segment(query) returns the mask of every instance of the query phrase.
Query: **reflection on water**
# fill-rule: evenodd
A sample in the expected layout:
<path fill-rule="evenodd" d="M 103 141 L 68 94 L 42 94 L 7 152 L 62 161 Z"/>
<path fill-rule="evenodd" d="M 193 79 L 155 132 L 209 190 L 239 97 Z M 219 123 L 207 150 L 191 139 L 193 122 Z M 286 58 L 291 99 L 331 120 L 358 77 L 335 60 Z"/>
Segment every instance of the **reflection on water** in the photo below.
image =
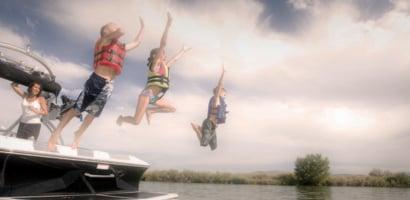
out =
<path fill-rule="evenodd" d="M 232 185 L 210 184 L 195 184 L 173 183 L 145 182 L 141 182 L 140 189 L 144 191 L 170 193 L 178 193 L 179 197 L 179 200 L 277 200 L 354 200 L 410 200 L 410 188 L 381 188 L 359 187 L 306 187 L 284 186 L 269 186 L 247 185 Z"/>
<path fill-rule="evenodd" d="M 320 187 L 302 186 L 298 186 L 297 188 L 296 186 L 297 196 L 297 200 L 330 200 L 331 198 L 331 192 L 330 187 Z"/>

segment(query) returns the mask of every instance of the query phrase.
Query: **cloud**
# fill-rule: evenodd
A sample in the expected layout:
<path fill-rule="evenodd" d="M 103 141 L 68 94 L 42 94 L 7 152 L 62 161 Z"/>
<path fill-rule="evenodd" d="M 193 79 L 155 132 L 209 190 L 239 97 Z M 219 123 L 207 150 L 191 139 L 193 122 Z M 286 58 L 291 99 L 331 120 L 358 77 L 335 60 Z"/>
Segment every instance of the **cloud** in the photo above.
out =
<path fill-rule="evenodd" d="M 44 56 L 45 61 L 52 67 L 53 71 L 57 78 L 56 81 L 58 82 L 64 87 L 68 89 L 73 89 L 82 88 L 85 81 L 91 73 L 92 69 L 88 66 L 83 64 L 79 64 L 75 63 L 62 61 L 58 58 L 53 56 Z"/>
<path fill-rule="evenodd" d="M 376 19 L 382 17 L 383 15 L 389 11 L 394 8 L 394 1 L 388 0 L 378 0 L 374 1 L 368 0 L 362 0 L 358 1 L 352 1 L 352 3 L 356 5 L 360 11 L 361 18 L 365 19 L 363 20 Z"/>
<path fill-rule="evenodd" d="M 299 10 L 303 10 L 308 9 L 314 7 L 315 3 L 316 4 L 320 2 L 317 0 L 291 0 L 287 1 L 296 9 Z"/>
<path fill-rule="evenodd" d="M 310 153 L 321 153 L 330 158 L 335 173 L 351 172 L 362 173 L 377 167 L 403 171 L 409 166 L 402 158 L 407 156 L 409 138 L 404 135 L 410 128 L 405 120 L 410 114 L 410 97 L 408 93 L 410 58 L 404 54 L 409 46 L 410 21 L 407 1 L 394 1 L 391 9 L 383 10 L 378 17 L 362 20 L 359 7 L 351 2 L 338 1 L 324 5 L 315 1 L 288 1 L 286 6 L 292 6 L 299 12 L 308 12 L 310 17 L 301 34 L 287 34 L 279 30 L 273 30 L 266 24 L 260 22 L 260 16 L 266 8 L 264 3 L 252 1 L 197 2 L 193 5 L 185 2 L 165 1 L 124 1 L 120 4 L 112 1 L 60 2 L 42 5 L 45 15 L 73 37 L 84 37 L 91 42 L 97 38 L 100 26 L 109 21 L 120 23 L 126 32 L 125 41 L 132 39 L 137 29 L 137 16 L 143 16 L 146 24 L 145 36 L 141 47 L 127 55 L 132 63 L 144 63 L 150 49 L 157 46 L 164 27 L 166 10 L 171 10 L 174 17 L 167 48 L 169 56 L 184 44 L 192 45 L 193 49 L 172 68 L 172 87 L 166 96 L 177 108 L 176 114 L 155 114 L 152 125 L 148 126 L 144 122 L 138 127 L 117 127 L 114 122 L 119 114 L 133 114 L 137 98 L 143 86 L 135 82 L 146 77 L 130 69 L 130 76 L 119 77 L 114 92 L 101 117 L 94 122 L 84 136 L 82 145 L 86 147 L 135 154 L 153 164 L 154 168 L 175 168 L 229 170 L 292 170 L 295 157 Z M 226 82 L 229 114 L 227 124 L 218 127 L 218 149 L 214 152 L 200 147 L 194 133 L 189 127 L 190 122 L 201 123 L 206 115 L 208 99 L 219 75 L 222 61 L 227 65 Z M 53 64 L 66 85 L 79 86 L 91 70 L 80 64 L 66 62 L 43 54 Z M 80 122 L 74 120 L 65 131 L 64 136 L 69 142 Z M 19 41 L 25 36 L 18 36 Z"/>
<path fill-rule="evenodd" d="M 38 23 L 39 23 L 38 21 L 34 21 L 28 17 L 26 17 L 26 23 L 28 27 L 31 27 L 29 28 L 33 31 L 35 30 Z"/>
<path fill-rule="evenodd" d="M 12 30 L 12 28 L 0 22 L 1 32 L 1 41 L 9 43 L 14 44 L 18 46 L 26 46 L 28 43 L 29 38 L 16 32 Z"/>

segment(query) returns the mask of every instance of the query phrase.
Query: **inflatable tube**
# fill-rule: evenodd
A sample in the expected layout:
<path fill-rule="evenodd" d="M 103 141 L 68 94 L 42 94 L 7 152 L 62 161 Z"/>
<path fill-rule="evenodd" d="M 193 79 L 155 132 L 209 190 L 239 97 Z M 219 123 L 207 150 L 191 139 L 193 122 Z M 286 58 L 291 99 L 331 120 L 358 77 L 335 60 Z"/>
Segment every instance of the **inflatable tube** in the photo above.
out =
<path fill-rule="evenodd" d="M 34 70 L 29 72 L 25 71 L 20 68 L 14 63 L 9 62 L 1 60 L 0 61 L 0 78 L 1 78 L 26 86 L 28 86 L 31 82 L 36 81 L 40 82 L 44 91 L 52 93 L 54 93 L 57 97 L 61 90 L 61 85 L 52 80 L 52 78 L 48 75 L 43 72 L 36 71 Z"/>

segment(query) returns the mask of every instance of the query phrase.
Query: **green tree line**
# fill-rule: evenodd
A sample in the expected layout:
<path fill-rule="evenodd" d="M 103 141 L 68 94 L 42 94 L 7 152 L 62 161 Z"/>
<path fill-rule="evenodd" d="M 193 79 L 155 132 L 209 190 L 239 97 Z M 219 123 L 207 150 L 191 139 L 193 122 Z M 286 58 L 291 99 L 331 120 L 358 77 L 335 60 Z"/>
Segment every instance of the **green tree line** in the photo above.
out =
<path fill-rule="evenodd" d="M 410 175 L 403 172 L 395 173 L 378 169 L 374 169 L 367 175 L 330 175 L 329 160 L 319 154 L 310 154 L 303 158 L 297 158 L 295 162 L 295 169 L 293 173 L 276 173 L 264 172 L 242 173 L 212 172 L 199 172 L 188 170 L 184 170 L 180 171 L 176 170 L 163 170 L 147 171 L 143 177 L 143 181 L 162 182 L 195 183 L 228 184 L 241 184 L 264 185 L 305 185 L 338 186 L 355 186 L 378 187 L 410 187 Z"/>
<path fill-rule="evenodd" d="M 184 170 L 180 171 L 176 170 L 157 170 L 155 171 L 149 171 L 144 174 L 143 179 L 144 181 L 163 182 L 195 183 L 202 183 L 225 184 L 243 184 L 266 185 L 283 185 L 296 184 L 296 180 L 293 174 L 270 175 L 269 173 L 260 172 L 248 173 L 238 173 L 216 172 L 197 172 L 189 170 Z"/>
<path fill-rule="evenodd" d="M 224 184 L 241 184 L 264 185 L 302 185 L 297 180 L 296 176 L 292 173 L 287 173 L 275 175 L 268 173 L 261 172 L 247 173 L 237 173 L 215 172 L 196 172 L 188 170 L 179 171 L 177 170 L 157 170 L 146 172 L 143 178 L 144 181 L 161 182 L 190 183 L 201 183 Z M 327 186 L 353 186 L 376 187 L 410 187 L 410 175 L 402 172 L 398 173 L 393 173 L 389 172 L 382 175 L 372 175 L 373 170 L 369 175 L 331 175 L 320 185 Z"/>

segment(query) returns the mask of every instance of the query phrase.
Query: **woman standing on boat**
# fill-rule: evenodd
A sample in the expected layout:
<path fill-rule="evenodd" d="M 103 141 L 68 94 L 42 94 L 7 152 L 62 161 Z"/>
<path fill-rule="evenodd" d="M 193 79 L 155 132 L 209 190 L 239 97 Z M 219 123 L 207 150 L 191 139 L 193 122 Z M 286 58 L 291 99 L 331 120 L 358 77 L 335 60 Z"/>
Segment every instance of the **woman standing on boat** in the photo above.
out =
<path fill-rule="evenodd" d="M 17 83 L 11 83 L 12 88 L 19 96 L 23 98 L 22 104 L 22 109 L 23 113 L 20 119 L 20 123 L 18 129 L 16 137 L 19 138 L 27 139 L 33 136 L 36 141 L 40 133 L 41 125 L 41 117 L 48 114 L 48 110 L 47 105 L 45 98 L 41 96 L 42 87 L 40 83 L 36 82 L 33 82 L 29 85 L 26 93 L 21 89 Z"/>
<path fill-rule="evenodd" d="M 166 27 L 161 38 L 160 47 L 152 50 L 151 49 L 150 56 L 148 59 L 148 78 L 146 86 L 139 96 L 137 105 L 136 110 L 134 116 L 124 116 L 120 115 L 117 120 L 117 124 L 121 126 L 123 122 L 130 123 L 128 124 L 138 125 L 141 121 L 145 113 L 147 120 L 149 125 L 152 114 L 157 113 L 168 113 L 177 111 L 173 105 L 172 105 L 163 97 L 169 88 L 169 72 L 170 66 L 174 63 L 186 52 L 190 49 L 184 46 L 176 55 L 169 60 L 166 60 L 165 52 L 164 50 L 166 45 L 168 32 L 172 22 L 172 18 L 169 12 L 166 17 L 168 17 Z M 148 105 L 152 105 L 154 107 L 148 107 Z"/>

